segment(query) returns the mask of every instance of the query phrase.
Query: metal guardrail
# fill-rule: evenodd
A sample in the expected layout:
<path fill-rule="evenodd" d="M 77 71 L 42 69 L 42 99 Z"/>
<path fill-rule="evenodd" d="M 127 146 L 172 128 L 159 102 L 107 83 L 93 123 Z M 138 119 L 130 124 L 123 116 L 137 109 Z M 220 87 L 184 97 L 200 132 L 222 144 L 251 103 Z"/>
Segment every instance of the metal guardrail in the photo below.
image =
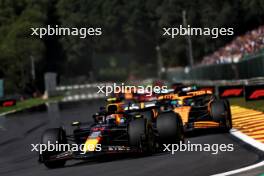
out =
<path fill-rule="evenodd" d="M 98 93 L 99 87 L 112 85 L 112 83 L 107 82 L 103 83 L 101 82 L 99 83 L 82 84 L 74 85 L 64 85 L 58 86 L 56 87 L 54 95 L 60 95 L 64 97 L 62 101 L 66 102 L 69 101 L 76 101 L 83 100 L 96 99 L 103 98 L 107 97 L 102 93 Z"/>
<path fill-rule="evenodd" d="M 250 79 L 247 80 L 247 84 L 245 85 L 257 85 L 264 84 L 264 77 L 258 77 Z"/>
<path fill-rule="evenodd" d="M 111 83 L 91 83 L 93 84 L 88 84 L 72 85 L 57 86 L 56 89 L 56 91 L 66 91 L 73 90 L 82 89 L 97 88 L 98 86 L 102 87 L 100 86 L 111 85 Z"/>
<path fill-rule="evenodd" d="M 106 86 L 112 86 L 113 84 L 114 83 L 105 82 L 107 83 L 103 83 L 99 83 L 85 84 L 77 85 L 57 86 L 56 89 L 57 94 L 64 96 L 63 101 L 75 101 L 91 99 L 106 98 L 106 95 L 102 93 L 98 93 L 99 88 L 97 87 Z M 257 77 L 249 79 L 231 80 L 190 80 L 180 81 L 184 84 L 194 84 L 200 86 L 217 86 L 215 87 L 223 86 L 248 85 L 264 85 L 264 77 Z"/>
<path fill-rule="evenodd" d="M 264 84 L 264 77 L 258 77 L 249 79 L 231 80 L 189 80 L 181 81 L 182 83 L 187 84 L 194 84 L 204 86 L 223 86 L 240 85 L 257 85 Z"/>

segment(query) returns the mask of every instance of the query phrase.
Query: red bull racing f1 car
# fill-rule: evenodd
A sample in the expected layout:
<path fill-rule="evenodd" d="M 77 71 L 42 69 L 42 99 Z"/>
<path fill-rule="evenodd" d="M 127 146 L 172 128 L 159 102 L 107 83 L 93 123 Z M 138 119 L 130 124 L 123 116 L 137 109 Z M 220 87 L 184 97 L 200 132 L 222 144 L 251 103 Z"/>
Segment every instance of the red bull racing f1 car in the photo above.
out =
<path fill-rule="evenodd" d="M 71 135 L 67 135 L 64 129 L 60 128 L 47 129 L 43 134 L 41 140 L 41 144 L 45 144 L 70 145 L 71 146 L 58 151 L 56 150 L 52 151 L 46 150 L 39 154 L 39 161 L 44 164 L 49 168 L 63 167 L 68 159 L 87 159 L 95 156 L 108 154 L 119 153 L 136 152 L 148 154 L 158 151 L 160 146 L 164 143 L 178 143 L 183 140 L 183 128 L 180 117 L 172 112 L 163 112 L 155 123 L 153 123 L 147 118 L 149 109 L 145 108 L 141 110 L 135 108 L 131 108 L 129 103 L 126 108 L 124 103 L 116 102 L 107 104 L 106 109 L 101 111 L 93 116 L 94 122 L 90 127 L 82 127 L 81 122 L 74 122 L 72 125 L 76 128 Z"/>

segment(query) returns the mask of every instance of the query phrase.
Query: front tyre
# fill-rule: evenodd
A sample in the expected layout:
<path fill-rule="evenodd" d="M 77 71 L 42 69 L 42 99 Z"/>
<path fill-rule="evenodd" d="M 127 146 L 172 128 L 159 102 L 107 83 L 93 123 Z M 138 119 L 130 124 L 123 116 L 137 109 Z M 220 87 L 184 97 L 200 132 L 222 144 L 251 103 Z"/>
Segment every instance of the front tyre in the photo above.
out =
<path fill-rule="evenodd" d="M 159 135 L 159 139 L 160 143 L 165 143 L 169 144 L 176 143 L 180 143 L 180 141 L 184 142 L 184 132 L 182 122 L 179 114 L 175 113 L 170 111 L 171 112 L 165 112 L 160 114 L 157 118 L 157 128 Z"/>
<path fill-rule="evenodd" d="M 47 129 L 43 134 L 41 138 L 41 144 L 45 144 L 47 145 L 49 144 L 47 143 L 56 145 L 57 144 L 67 144 L 66 134 L 64 130 L 60 128 L 54 128 L 50 129 Z M 57 168 L 65 166 L 66 160 L 57 160 L 53 161 L 49 159 L 51 158 L 49 157 L 54 156 L 64 151 L 50 151 L 46 150 L 41 154 L 40 155 L 45 166 L 49 168 Z"/>
<path fill-rule="evenodd" d="M 151 153 L 154 151 L 155 147 L 155 139 L 152 127 L 151 125 L 147 124 L 147 119 L 143 118 L 139 119 L 137 119 L 130 122 L 128 128 L 128 134 L 129 142 L 130 146 L 134 147 L 140 150 L 145 153 Z"/>

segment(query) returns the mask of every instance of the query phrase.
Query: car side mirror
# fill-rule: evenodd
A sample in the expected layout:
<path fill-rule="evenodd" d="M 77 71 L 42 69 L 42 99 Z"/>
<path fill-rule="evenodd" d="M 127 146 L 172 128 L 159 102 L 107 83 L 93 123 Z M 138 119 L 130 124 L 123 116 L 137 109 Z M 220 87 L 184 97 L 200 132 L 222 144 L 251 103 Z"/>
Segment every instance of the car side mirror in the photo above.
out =
<path fill-rule="evenodd" d="M 75 121 L 74 123 L 73 121 L 71 125 L 74 126 L 80 126 L 81 123 L 79 121 Z"/>

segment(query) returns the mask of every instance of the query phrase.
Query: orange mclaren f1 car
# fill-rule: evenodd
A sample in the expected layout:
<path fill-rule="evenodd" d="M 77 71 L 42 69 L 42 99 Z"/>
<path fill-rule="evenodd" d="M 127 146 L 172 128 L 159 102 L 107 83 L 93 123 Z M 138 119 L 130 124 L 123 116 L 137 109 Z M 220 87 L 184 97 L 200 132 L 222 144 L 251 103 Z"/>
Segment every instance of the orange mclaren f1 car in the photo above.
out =
<path fill-rule="evenodd" d="M 160 95 L 158 99 L 161 105 L 161 106 L 168 107 L 172 108 L 174 112 L 179 114 L 182 120 L 184 127 L 185 131 L 188 131 L 196 129 L 214 128 L 218 128 L 224 130 L 222 131 L 228 132 L 232 127 L 232 120 L 230 106 L 229 101 L 225 99 L 217 99 L 213 92 L 209 90 L 200 89 L 200 90 L 195 87 L 197 86 L 191 86 L 189 87 L 184 87 L 181 91 L 168 93 L 163 95 Z"/>

